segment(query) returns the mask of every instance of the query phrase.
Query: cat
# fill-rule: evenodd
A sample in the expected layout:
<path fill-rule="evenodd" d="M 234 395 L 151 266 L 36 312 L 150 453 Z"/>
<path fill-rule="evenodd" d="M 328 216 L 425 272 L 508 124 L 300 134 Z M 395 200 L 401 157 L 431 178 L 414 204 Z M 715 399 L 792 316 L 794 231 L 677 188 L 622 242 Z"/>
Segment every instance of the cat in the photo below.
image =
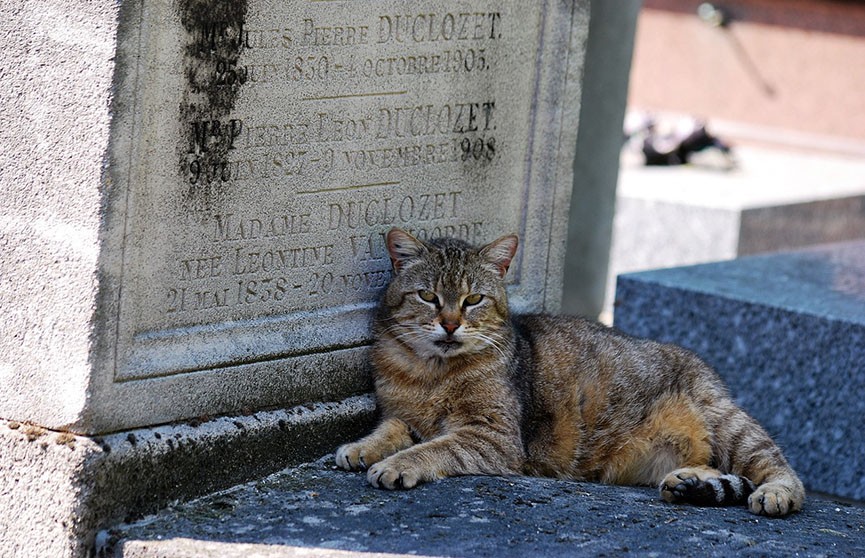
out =
<path fill-rule="evenodd" d="M 385 237 L 394 272 L 374 318 L 373 377 L 381 421 L 370 435 L 337 449 L 336 464 L 345 470 L 365 470 L 372 486 L 389 489 L 411 488 L 419 483 L 455 475 L 529 475 L 618 484 L 658 486 L 662 500 L 703 505 L 746 505 L 754 513 L 780 517 L 801 509 L 805 498 L 804 487 L 778 447 L 758 423 L 733 403 L 717 374 L 697 356 L 677 346 L 633 338 L 601 324 L 576 317 L 544 315 L 510 315 L 504 279 L 518 246 L 518 237 L 510 234 L 478 249 L 454 238 L 420 241 L 401 229 L 392 229 Z"/>

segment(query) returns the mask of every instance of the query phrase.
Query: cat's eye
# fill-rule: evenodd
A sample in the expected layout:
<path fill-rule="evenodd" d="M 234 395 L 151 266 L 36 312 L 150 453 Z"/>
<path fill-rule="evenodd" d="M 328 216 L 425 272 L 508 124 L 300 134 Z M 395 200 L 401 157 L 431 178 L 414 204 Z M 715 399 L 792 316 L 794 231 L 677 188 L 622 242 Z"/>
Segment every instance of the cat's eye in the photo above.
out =
<path fill-rule="evenodd" d="M 427 290 L 422 289 L 418 291 L 418 296 L 424 301 L 430 303 L 438 303 L 438 297 L 434 292 Z"/>
<path fill-rule="evenodd" d="M 471 306 L 476 305 L 482 301 L 485 295 L 474 293 L 476 294 L 471 294 L 465 297 L 463 301 L 463 306 Z"/>

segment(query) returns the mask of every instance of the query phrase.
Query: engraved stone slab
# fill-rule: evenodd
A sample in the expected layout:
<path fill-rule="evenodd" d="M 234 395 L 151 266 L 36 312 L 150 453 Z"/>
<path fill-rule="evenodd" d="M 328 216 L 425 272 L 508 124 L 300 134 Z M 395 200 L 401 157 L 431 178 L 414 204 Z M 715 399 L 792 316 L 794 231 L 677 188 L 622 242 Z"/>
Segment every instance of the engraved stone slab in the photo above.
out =
<path fill-rule="evenodd" d="M 431 1 L 404 3 L 339 0 L 174 0 L 170 2 L 139 0 L 121 5 L 106 192 L 107 199 L 99 259 L 100 283 L 92 373 L 77 430 L 103 432 L 197 416 L 339 398 L 368 389 L 365 355 L 370 313 L 391 272 L 382 236 L 395 225 L 425 239 L 450 234 L 478 244 L 514 231 L 523 242 L 511 273 L 512 304 L 522 310 L 556 310 L 561 296 L 561 270 L 579 105 L 580 81 L 588 25 L 587 2 Z"/>

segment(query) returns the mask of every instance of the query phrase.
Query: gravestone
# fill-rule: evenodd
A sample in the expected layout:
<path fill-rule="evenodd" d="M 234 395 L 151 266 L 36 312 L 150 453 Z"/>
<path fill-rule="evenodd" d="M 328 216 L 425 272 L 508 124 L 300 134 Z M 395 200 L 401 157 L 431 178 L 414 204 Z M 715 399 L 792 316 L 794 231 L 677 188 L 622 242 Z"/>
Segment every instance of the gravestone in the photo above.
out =
<path fill-rule="evenodd" d="M 450 234 L 478 244 L 515 231 L 522 238 L 508 288 L 516 310 L 556 310 L 561 302 L 562 268 L 588 22 L 588 2 L 349 2 L 334 0 L 178 0 L 85 4 L 72 0 L 31 3 L 13 0 L 0 9 L 4 26 L 17 31 L 0 56 L 9 83 L 3 92 L 0 295 L 4 313 L 0 338 L 0 410 L 3 451 L 27 467 L 0 466 L 5 491 L 0 506 L 16 520 L 0 537 L 7 547 L 57 555 L 82 553 L 96 527 L 111 519 L 260 473 L 283 457 L 316 453 L 368 426 L 372 405 L 353 396 L 370 390 L 366 359 L 371 311 L 391 272 L 382 237 L 392 226 L 402 227 L 423 239 Z"/>
<path fill-rule="evenodd" d="M 569 194 L 586 20 L 581 4 L 469 3 L 456 7 L 436 2 L 393 8 L 384 3 L 360 10 L 343 2 L 227 2 L 186 0 L 124 3 L 120 13 L 111 121 L 106 144 L 108 168 L 101 180 L 104 226 L 99 230 L 94 330 L 88 372 L 76 386 L 63 381 L 57 388 L 77 391 L 78 415 L 55 417 L 52 401 L 4 393 L 2 415 L 86 433 L 98 433 L 198 416 L 280 405 L 356 391 L 368 337 L 368 316 L 391 271 L 382 236 L 390 227 L 401 226 L 421 238 L 452 234 L 478 244 L 515 230 L 523 241 L 510 289 L 514 305 L 524 309 L 555 309 L 559 304 L 562 242 Z M 11 373 L 40 367 L 42 358 L 32 354 Z M 45 390 L 44 385 L 16 386 L 16 390 Z"/>

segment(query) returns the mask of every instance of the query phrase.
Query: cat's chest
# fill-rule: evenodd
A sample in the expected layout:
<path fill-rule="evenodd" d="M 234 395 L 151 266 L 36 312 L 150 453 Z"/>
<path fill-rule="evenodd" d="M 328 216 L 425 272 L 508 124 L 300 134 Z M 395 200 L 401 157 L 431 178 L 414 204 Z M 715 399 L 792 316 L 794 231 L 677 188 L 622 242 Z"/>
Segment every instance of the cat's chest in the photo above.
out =
<path fill-rule="evenodd" d="M 403 386 L 389 386 L 385 389 L 378 390 L 382 405 L 387 410 L 388 414 L 406 422 L 416 434 L 425 439 L 433 438 L 444 433 L 450 417 L 458 412 L 459 402 L 452 390 L 444 387 L 429 389 L 420 389 Z"/>

